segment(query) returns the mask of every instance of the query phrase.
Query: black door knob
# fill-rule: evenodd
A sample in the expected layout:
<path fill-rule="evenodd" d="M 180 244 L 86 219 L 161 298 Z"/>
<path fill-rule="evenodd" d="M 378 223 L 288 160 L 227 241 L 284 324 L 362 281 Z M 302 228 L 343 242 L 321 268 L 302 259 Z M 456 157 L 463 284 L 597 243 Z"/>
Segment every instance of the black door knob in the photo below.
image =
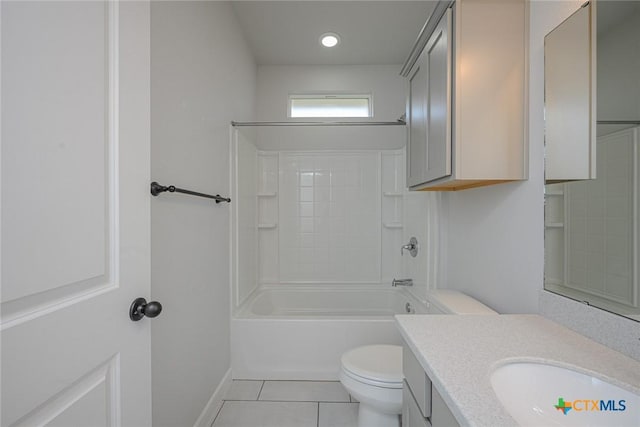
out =
<path fill-rule="evenodd" d="M 158 301 L 154 301 L 147 303 L 146 299 L 142 298 L 138 298 L 133 301 L 130 307 L 129 316 L 132 321 L 137 321 L 141 320 L 144 316 L 151 318 L 157 317 L 162 311 L 162 306 Z"/>

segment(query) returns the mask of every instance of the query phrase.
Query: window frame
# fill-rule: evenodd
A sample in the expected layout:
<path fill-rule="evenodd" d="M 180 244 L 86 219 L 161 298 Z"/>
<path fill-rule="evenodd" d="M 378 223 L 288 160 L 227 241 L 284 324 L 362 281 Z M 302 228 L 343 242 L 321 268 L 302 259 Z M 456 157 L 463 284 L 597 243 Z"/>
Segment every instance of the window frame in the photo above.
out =
<path fill-rule="evenodd" d="M 289 94 L 287 102 L 287 117 L 293 119 L 370 119 L 374 117 L 373 104 L 373 97 L 371 93 L 351 93 L 321 92 L 316 92 L 314 93 L 293 93 Z M 295 100 L 303 100 L 306 99 L 315 99 L 319 100 L 324 99 L 366 99 L 368 106 L 368 116 L 341 116 L 337 115 L 329 116 L 293 116 L 293 104 Z"/>

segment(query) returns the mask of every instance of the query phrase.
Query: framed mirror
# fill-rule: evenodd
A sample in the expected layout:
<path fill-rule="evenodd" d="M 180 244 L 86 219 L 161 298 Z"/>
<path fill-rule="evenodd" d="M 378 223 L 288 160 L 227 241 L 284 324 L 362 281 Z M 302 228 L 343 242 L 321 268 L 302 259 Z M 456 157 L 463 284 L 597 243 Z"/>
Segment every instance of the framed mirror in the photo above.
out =
<path fill-rule="evenodd" d="M 630 318 L 640 322 L 640 38 L 640 1 L 600 1 L 591 5 L 592 20 L 582 20 L 592 28 L 582 29 L 582 34 L 595 36 L 596 44 L 591 52 L 594 56 L 596 96 L 591 98 L 595 112 L 591 125 L 595 124 L 595 148 L 589 154 L 595 174 L 589 179 L 554 183 L 545 185 L 545 289 Z M 562 110 L 565 115 L 559 118 L 547 104 L 549 98 L 546 86 L 545 95 L 545 124 L 567 120 L 568 103 Z M 579 142 L 586 146 L 591 143 L 583 134 Z M 576 157 L 584 155 L 579 149 L 564 154 L 575 152 Z M 567 88 L 557 79 L 552 84 Z M 566 49 L 572 41 L 562 40 Z M 547 60 L 547 45 L 545 45 L 545 64 Z M 563 78 L 570 78 L 572 73 L 566 73 Z M 582 92 L 582 99 L 589 98 Z"/>

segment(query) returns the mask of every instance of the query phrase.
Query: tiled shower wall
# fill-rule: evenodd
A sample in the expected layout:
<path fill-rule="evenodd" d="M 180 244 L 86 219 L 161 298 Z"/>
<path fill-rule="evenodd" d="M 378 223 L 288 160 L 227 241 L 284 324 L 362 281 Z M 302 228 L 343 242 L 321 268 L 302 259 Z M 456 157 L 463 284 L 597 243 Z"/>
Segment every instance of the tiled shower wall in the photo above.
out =
<path fill-rule="evenodd" d="M 385 283 L 401 275 L 402 264 L 399 250 L 403 236 L 404 155 L 403 150 L 362 151 L 333 151 L 312 152 L 308 151 L 258 152 L 258 265 L 258 283 L 272 284 L 277 283 Z"/>
<path fill-rule="evenodd" d="M 598 137 L 597 180 L 568 183 L 547 186 L 545 212 L 545 233 L 546 283 L 558 284 L 628 306 L 637 307 L 636 286 L 637 253 L 635 247 L 639 237 L 634 227 L 634 219 L 638 214 L 639 208 L 633 195 L 637 192 L 639 163 L 637 128 Z"/>

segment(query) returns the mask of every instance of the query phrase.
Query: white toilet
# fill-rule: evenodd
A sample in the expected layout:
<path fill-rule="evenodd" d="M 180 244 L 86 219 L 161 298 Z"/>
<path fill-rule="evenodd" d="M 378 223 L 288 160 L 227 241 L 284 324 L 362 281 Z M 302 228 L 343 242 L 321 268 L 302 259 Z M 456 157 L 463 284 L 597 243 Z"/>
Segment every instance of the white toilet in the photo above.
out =
<path fill-rule="evenodd" d="M 402 347 L 394 345 L 370 345 L 355 348 L 348 351 L 342 355 L 341 364 L 340 381 L 348 392 L 360 402 L 359 406 L 358 427 L 399 427 L 402 408 L 402 392 L 403 384 L 402 361 Z M 496 314 L 497 313 L 481 303 L 466 295 L 456 291 L 446 290 L 438 290 L 427 293 L 427 314 Z"/>
<path fill-rule="evenodd" d="M 358 427 L 395 427 L 400 425 L 400 414 L 402 410 L 402 392 L 403 384 L 402 361 L 402 347 L 394 345 L 369 345 L 355 348 L 343 354 L 341 360 L 340 381 L 348 392 L 359 401 Z"/>

